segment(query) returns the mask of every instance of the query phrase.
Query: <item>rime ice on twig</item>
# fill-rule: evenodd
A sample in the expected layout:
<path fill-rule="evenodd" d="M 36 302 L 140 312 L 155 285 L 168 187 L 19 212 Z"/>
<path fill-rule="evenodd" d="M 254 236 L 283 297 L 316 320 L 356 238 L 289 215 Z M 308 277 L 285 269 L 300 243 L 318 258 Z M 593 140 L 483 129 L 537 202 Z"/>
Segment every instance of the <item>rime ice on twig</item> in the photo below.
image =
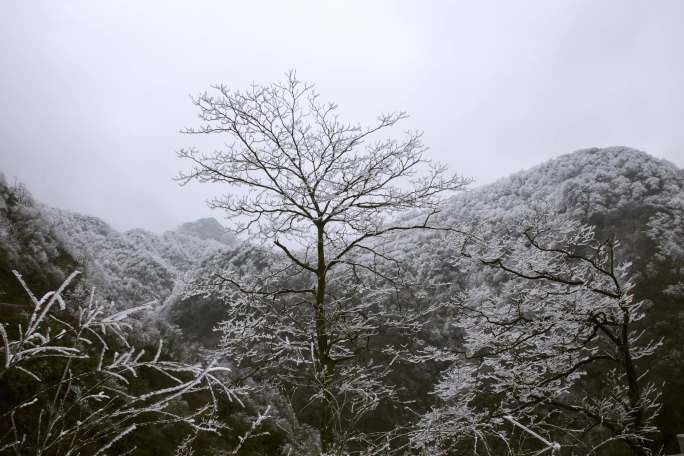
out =
<path fill-rule="evenodd" d="M 234 388 L 224 381 L 227 368 L 218 365 L 216 359 L 209 359 L 203 365 L 163 360 L 161 339 L 153 357 L 130 345 L 128 336 L 129 320 L 132 315 L 151 309 L 150 304 L 116 312 L 99 303 L 93 292 L 70 307 L 62 296 L 79 272 L 72 273 L 57 290 L 48 293 L 38 300 L 18 272 L 14 273 L 30 299 L 33 309 L 26 322 L 11 326 L 4 322 L 0 323 L 4 358 L 0 364 L 0 379 L 15 371 L 29 382 L 39 383 L 18 404 L 0 414 L 0 419 L 11 423 L 10 431 L 0 437 L 0 448 L 23 452 L 75 455 L 85 451 L 91 454 L 106 454 L 113 446 L 138 429 L 158 423 L 182 423 L 196 432 L 217 432 L 226 426 L 214 418 L 220 396 L 241 403 L 240 396 L 247 388 Z M 166 381 L 142 391 L 130 389 L 131 381 L 149 372 L 161 374 Z M 200 405 L 184 410 L 178 407 L 179 400 L 190 394 L 205 396 Z M 40 362 L 48 358 L 61 375 L 41 375 Z M 124 346 L 124 351 L 116 351 L 115 346 Z M 57 314 L 56 307 L 63 313 Z"/>

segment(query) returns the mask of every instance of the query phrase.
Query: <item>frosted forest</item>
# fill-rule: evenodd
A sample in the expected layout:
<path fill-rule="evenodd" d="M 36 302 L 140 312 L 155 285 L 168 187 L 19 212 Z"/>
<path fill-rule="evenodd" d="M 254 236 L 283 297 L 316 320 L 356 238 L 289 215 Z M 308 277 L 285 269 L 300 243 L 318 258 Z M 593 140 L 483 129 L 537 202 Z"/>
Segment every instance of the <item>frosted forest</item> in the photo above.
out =
<path fill-rule="evenodd" d="M 468 179 L 431 160 L 418 131 L 386 137 L 407 115 L 402 112 L 381 115 L 367 128 L 341 119 L 336 104 L 323 102 L 313 86 L 290 73 L 281 82 L 236 91 L 218 85 L 192 99 L 201 122 L 184 131 L 189 135 L 221 135 L 231 140 L 223 150 L 180 149 L 178 183 L 185 186 L 210 182 L 247 191 L 219 194 L 208 203 L 231 222 L 231 231 L 212 217 L 186 223 L 161 235 L 140 229 L 118 232 L 100 219 L 42 205 L 21 182 L 1 181 L 0 224 L 2 366 L 0 372 L 0 453 L 21 455 L 192 454 L 289 455 L 656 455 L 676 445 L 675 435 L 684 427 L 684 247 L 684 170 L 637 150 L 621 147 L 579 150 L 473 190 Z"/>
<path fill-rule="evenodd" d="M 443 1 L 372 0 L 134 1 L 39 0 L 2 3 L 0 20 L 0 456 L 684 456 L 684 97 L 684 2 L 603 0 Z"/>

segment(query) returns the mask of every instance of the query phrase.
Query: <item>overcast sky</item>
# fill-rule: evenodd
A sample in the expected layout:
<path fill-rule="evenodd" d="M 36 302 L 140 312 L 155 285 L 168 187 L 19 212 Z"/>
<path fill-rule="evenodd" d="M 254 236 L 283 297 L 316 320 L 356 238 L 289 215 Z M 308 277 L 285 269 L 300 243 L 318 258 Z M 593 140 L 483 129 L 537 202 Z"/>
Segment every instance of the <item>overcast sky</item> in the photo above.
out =
<path fill-rule="evenodd" d="M 336 101 L 347 120 L 369 124 L 380 111 L 405 110 L 412 116 L 403 126 L 424 130 L 430 156 L 482 184 L 573 150 L 595 146 L 628 145 L 684 166 L 684 1 L 433 1 L 224 1 L 220 2 L 118 1 L 3 1 L 0 13 L 0 172 L 24 182 L 39 200 L 54 206 L 101 217 L 119 229 L 142 227 L 158 232 L 210 213 L 203 201 L 218 190 L 197 185 L 181 188 L 172 180 L 182 165 L 174 151 L 197 143 L 198 138 L 178 134 L 180 128 L 197 125 L 196 113 L 188 97 L 220 82 L 234 88 L 280 80 L 288 69 L 296 69 L 300 79 L 314 82 L 323 99 Z"/>

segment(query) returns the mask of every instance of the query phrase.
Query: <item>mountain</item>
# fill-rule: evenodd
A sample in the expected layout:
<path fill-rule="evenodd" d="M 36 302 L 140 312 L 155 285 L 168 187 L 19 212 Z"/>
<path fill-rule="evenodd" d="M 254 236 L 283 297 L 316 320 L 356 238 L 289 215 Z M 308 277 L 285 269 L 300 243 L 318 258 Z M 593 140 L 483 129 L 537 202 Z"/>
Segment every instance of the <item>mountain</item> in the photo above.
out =
<path fill-rule="evenodd" d="M 518 172 L 487 185 L 458 194 L 446 201 L 440 213 L 432 220 L 433 224 L 468 231 L 475 229 L 503 235 L 516 224 L 520 213 L 534 207 L 555 213 L 567 215 L 596 226 L 599 237 L 614 236 L 622 241 L 621 260 L 632 262 L 632 271 L 638 284 L 636 295 L 654 302 L 649 315 L 653 326 L 670 325 L 663 331 L 672 332 L 672 325 L 684 324 L 684 305 L 684 171 L 673 164 L 633 149 L 624 147 L 586 149 L 564 155 L 532 168 Z M 432 231 L 412 231 L 388 240 L 394 255 L 419 283 L 441 284 L 432 295 L 435 300 L 449 300 L 452 294 L 488 280 L 489 272 L 473 266 L 459 256 L 459 246 L 443 233 Z M 222 314 L 210 296 L 187 298 L 180 296 L 173 303 L 172 315 L 175 321 L 197 337 L 208 334 Z M 227 255 L 208 257 L 192 272 L 193 277 L 207 277 L 218 270 L 233 269 L 248 274 L 258 271 L 267 263 L 266 253 L 253 246 L 244 246 Z M 434 322 L 444 336 L 453 330 L 447 321 Z M 411 214 L 407 218 L 422 221 L 421 214 Z M 674 354 L 682 350 L 670 347 Z"/>
<path fill-rule="evenodd" d="M 595 226 L 599 237 L 614 237 L 621 240 L 620 261 L 632 262 L 636 297 L 648 301 L 647 317 L 640 323 L 648 336 L 664 339 L 657 356 L 649 360 L 650 375 L 664 382 L 663 407 L 658 424 L 668 449 L 674 449 L 674 436 L 684 430 L 684 311 L 684 171 L 673 164 L 627 147 L 585 149 L 558 157 L 533 168 L 512 174 L 491 184 L 461 193 L 447 200 L 432 223 L 460 230 L 483 230 L 493 235 L 504 235 L 514 226 L 521 213 L 535 209 L 568 216 Z M 153 299 L 165 304 L 165 316 L 182 330 L 186 339 L 211 346 L 218 337 L 211 329 L 225 317 L 221 298 L 210 294 L 186 296 L 190 281 L 209 277 L 218 270 L 233 269 L 248 275 L 266 269 L 274 254 L 258 246 L 240 243 L 214 219 L 201 219 L 160 235 L 144 230 L 117 231 L 98 218 L 46 207 L 35 202 L 21 185 L 7 185 L 3 178 L 0 182 L 0 289 L 8 296 L 21 294 L 9 270 L 19 269 L 46 291 L 66 273 L 82 264 L 89 280 L 110 298 L 125 306 L 138 305 Z M 449 301 L 453 293 L 493 280 L 492 274 L 459 255 L 459 246 L 448 235 L 432 231 L 404 233 L 386 242 L 417 283 L 441 284 L 431 296 L 434 300 Z M 420 373 L 404 372 L 393 379 L 407 391 L 430 391 L 441 371 L 422 369 Z M 447 346 L 457 340 L 454 320 L 444 313 L 433 320 L 433 341 Z M 418 401 L 428 405 L 432 398 L 426 393 Z"/>
<path fill-rule="evenodd" d="M 70 253 L 83 264 L 90 281 L 105 291 L 109 298 L 126 307 L 143 303 L 152 300 L 162 303 L 179 287 L 185 274 L 197 267 L 205 258 L 238 245 L 238 241 L 214 219 L 203 219 L 183 225 L 176 230 L 168 231 L 160 235 L 141 229 L 119 232 L 100 219 L 49 207 L 42 207 L 42 214 Z"/>
<path fill-rule="evenodd" d="M 475 230 L 493 236 L 504 236 L 511 230 L 517 230 L 516 224 L 523 212 L 534 210 L 571 217 L 595 226 L 598 238 L 614 238 L 619 240 L 618 261 L 631 263 L 631 272 L 635 282 L 634 297 L 647 303 L 646 317 L 639 323 L 647 336 L 654 340 L 662 339 L 662 345 L 655 356 L 646 361 L 650 377 L 663 383 L 663 406 L 658 422 L 667 450 L 677 450 L 675 435 L 684 431 L 684 279 L 684 171 L 673 164 L 633 149 L 622 147 L 594 148 L 571 153 L 473 190 L 457 195 L 448 201 L 435 223 L 468 231 Z M 448 237 L 430 232 L 401 237 L 404 261 L 420 281 L 451 283 L 452 287 L 437 299 L 448 299 L 449 293 L 487 283 L 503 280 L 502 274 L 482 268 L 459 255 L 459 246 L 448 241 Z M 436 320 L 435 325 L 444 333 L 452 332 L 451 325 Z"/>
<path fill-rule="evenodd" d="M 235 247 L 239 242 L 235 236 L 215 219 L 216 218 L 202 218 L 192 222 L 184 223 L 175 230 L 176 233 L 189 235 L 204 240 L 213 240 L 222 243 L 229 247 Z"/>
<path fill-rule="evenodd" d="M 44 206 L 37 202 L 21 183 L 9 184 L 0 173 L 0 318 L 4 335 L 16 333 L 17 323 L 26 323 L 26 309 L 33 307 L 12 270 L 19 271 L 30 288 L 39 296 L 58 288 L 68 274 L 76 270 L 85 272 L 79 282 L 64 293 L 70 298 L 79 299 L 89 295 L 89 290 L 95 285 L 97 297 L 105 297 L 124 307 L 142 304 L 152 299 L 162 302 L 173 296 L 173 292 L 183 288 L 184 274 L 199 268 L 200 263 L 208 259 L 215 261 L 238 247 L 238 243 L 214 219 L 204 219 L 159 235 L 140 229 L 119 232 L 100 219 Z M 193 446 L 202 454 L 223 454 L 234 448 L 239 437 L 250 429 L 252 417 L 269 406 L 269 420 L 259 428 L 267 437 L 245 444 L 241 455 L 281 454 L 304 445 L 314 446 L 316 435 L 311 429 L 299 424 L 288 401 L 271 387 L 265 385 L 258 388 L 259 394 L 243 396 L 224 405 L 216 418 L 228 426 L 224 433 L 199 437 Z M 195 363 L 200 355 L 195 344 L 159 317 L 160 313 L 153 311 L 132 322 L 131 336 L 138 349 L 143 348 L 149 353 L 157 349 L 160 336 L 164 341 L 164 358 L 173 361 Z M 177 427 L 166 423 L 162 429 L 151 428 L 135 438 L 141 454 L 171 454 L 188 431 L 187 427 Z M 34 387 L 44 391 L 44 383 L 26 382 L 26 377 L 4 376 L 0 391 L 0 407 L 4 412 L 8 404 L 17 404 Z M 156 372 L 139 372 L 134 387 L 146 387 L 160 380 Z M 40 372 L 43 382 L 50 369 L 47 363 Z M 71 305 L 60 318 L 70 319 Z M 21 418 L 32 419 L 24 413 Z"/>
<path fill-rule="evenodd" d="M 197 268 L 208 257 L 236 248 L 239 244 L 236 238 L 212 217 L 184 224 L 175 230 L 168 231 L 160 235 L 141 229 L 119 232 L 98 218 L 45 206 L 34 200 L 29 191 L 20 183 L 10 184 L 0 174 L 0 302 L 23 302 L 26 296 L 11 270 L 16 270 L 23 274 L 36 291 L 43 293 L 59 285 L 66 275 L 77 269 L 82 270 L 90 284 L 96 286 L 103 296 L 123 307 L 139 305 L 152 300 L 162 303 L 176 290 L 180 288 L 185 274 Z"/>
<path fill-rule="evenodd" d="M 240 243 L 229 231 L 213 218 L 205 218 L 184 224 L 160 235 L 141 229 L 119 232 L 99 218 L 45 206 L 34 199 L 26 187 L 19 183 L 9 184 L 0 173 L 0 302 L 14 303 L 25 302 L 26 296 L 12 271 L 17 269 L 38 293 L 44 293 L 57 287 L 69 273 L 77 269 L 82 271 L 89 284 L 96 287 L 102 296 L 122 307 L 130 307 L 152 301 L 162 304 L 175 292 L 181 292 L 187 274 L 198 269 L 205 260 L 214 256 L 218 257 L 239 247 Z"/>
<path fill-rule="evenodd" d="M 447 201 L 435 224 L 464 227 L 471 222 L 486 223 L 490 230 L 503 232 L 524 210 L 541 205 L 560 214 L 566 214 L 595 225 L 605 234 L 609 231 L 623 241 L 626 257 L 640 256 L 643 252 L 635 252 L 633 238 L 651 242 L 659 255 L 684 262 L 683 250 L 676 248 L 682 237 L 681 219 L 684 208 L 684 171 L 673 164 L 653 157 L 643 152 L 623 147 L 595 148 L 582 150 L 556 158 L 533 168 L 515 173 L 488 185 L 456 195 Z M 427 257 L 437 258 L 454 253 L 442 251 L 443 245 L 429 252 L 420 251 L 420 263 Z M 439 236 L 432 233 L 415 233 L 415 242 L 424 243 Z"/>
<path fill-rule="evenodd" d="M 26 295 L 13 273 L 13 269 L 20 272 L 36 292 L 42 294 L 57 287 L 69 273 L 78 267 L 78 262 L 43 216 L 40 205 L 33 199 L 27 189 L 19 183 L 9 184 L 0 173 L 0 302 L 11 303 L 26 303 Z"/>
<path fill-rule="evenodd" d="M 634 291 L 638 299 L 647 299 L 649 306 L 647 318 L 641 323 L 649 336 L 657 339 L 663 336 L 663 345 L 651 366 L 651 376 L 665 381 L 663 410 L 659 423 L 666 443 L 672 448 L 675 434 L 684 428 L 684 361 L 684 262 L 684 171 L 673 164 L 640 151 L 624 147 L 586 149 L 564 155 L 527 170 L 520 171 L 493 183 L 458 194 L 446 201 L 440 213 L 432 220 L 432 224 L 467 231 L 484 231 L 496 237 L 518 228 L 516 224 L 521 214 L 533 210 L 566 216 L 595 225 L 599 238 L 614 237 L 621 240 L 620 261 L 632 263 L 632 271 L 637 285 Z M 504 279 L 459 255 L 459 246 L 448 234 L 432 231 L 414 231 L 391 238 L 384 244 L 417 283 L 432 284 L 431 299 L 447 303 L 455 293 L 481 284 Z M 223 316 L 220 298 L 205 295 L 180 298 L 174 301 L 170 316 L 190 337 L 208 344 L 216 343 L 216 336 L 210 331 Z M 208 258 L 194 273 L 194 277 L 209 277 L 218 270 L 233 269 L 249 276 L 263 269 L 265 252 L 250 246 L 228 256 Z M 416 399 L 416 391 L 429 391 L 441 372 L 421 367 L 421 371 L 404 371 L 391 379 L 412 393 L 404 399 Z M 457 340 L 456 321 L 447 313 L 441 313 L 433 319 L 431 342 L 448 347 Z M 406 215 L 406 220 L 423 221 L 422 214 Z M 421 406 L 429 405 L 431 398 L 425 393 Z"/>

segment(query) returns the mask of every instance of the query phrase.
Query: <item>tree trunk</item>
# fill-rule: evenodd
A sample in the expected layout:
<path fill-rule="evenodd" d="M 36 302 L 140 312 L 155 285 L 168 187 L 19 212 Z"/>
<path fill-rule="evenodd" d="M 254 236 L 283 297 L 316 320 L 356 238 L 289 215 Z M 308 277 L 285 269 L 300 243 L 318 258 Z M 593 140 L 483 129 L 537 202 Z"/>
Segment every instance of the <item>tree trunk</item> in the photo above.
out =
<path fill-rule="evenodd" d="M 631 355 L 631 350 L 629 338 L 629 328 L 631 317 L 628 309 L 622 307 L 623 318 L 620 341 L 624 367 L 628 386 L 628 395 L 630 410 L 632 431 L 638 436 L 643 422 L 643 413 L 641 399 L 641 390 L 635 365 Z M 630 439 L 630 445 L 637 456 L 649 456 L 651 453 L 648 448 L 648 442 L 643 438 L 638 437 Z"/>
<path fill-rule="evenodd" d="M 333 396 L 331 390 L 332 382 L 334 375 L 334 364 L 330 357 L 329 340 L 327 330 L 325 306 L 326 278 L 327 272 L 325 260 L 324 237 L 324 226 L 316 223 L 317 233 L 317 282 L 314 308 L 315 314 L 315 323 L 318 363 L 320 370 L 320 390 L 319 427 L 322 453 L 326 453 L 332 449 L 334 442 L 334 425 Z"/>

